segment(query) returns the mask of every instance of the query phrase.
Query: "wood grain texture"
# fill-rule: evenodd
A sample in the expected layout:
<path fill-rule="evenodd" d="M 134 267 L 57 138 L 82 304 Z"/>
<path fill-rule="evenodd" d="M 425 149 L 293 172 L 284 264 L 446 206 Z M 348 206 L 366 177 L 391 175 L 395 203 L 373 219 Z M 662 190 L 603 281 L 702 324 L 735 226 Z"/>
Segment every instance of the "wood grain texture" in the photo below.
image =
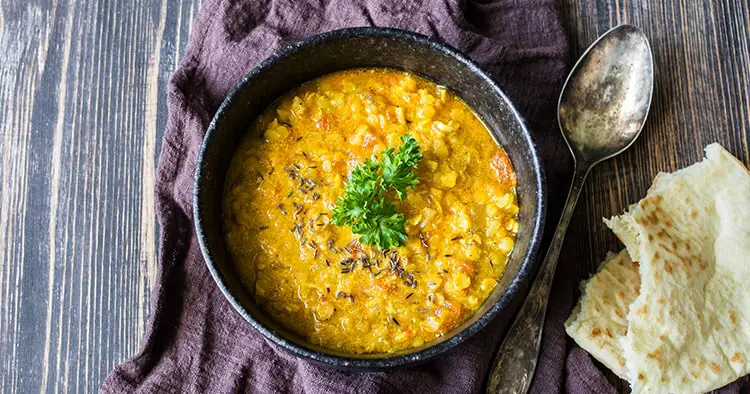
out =
<path fill-rule="evenodd" d="M 144 332 L 156 262 L 156 229 L 154 217 L 153 181 L 158 144 L 166 118 L 166 83 L 184 48 L 190 26 L 199 4 L 197 0 L 82 1 L 2 0 L 0 8 L 0 186 L 0 392 L 95 392 L 116 363 L 136 353 Z"/>
<path fill-rule="evenodd" d="M 0 392 L 95 392 L 114 365 L 137 352 L 144 330 L 149 307 L 149 293 L 156 270 L 156 228 L 154 219 L 153 178 L 162 130 L 166 121 L 166 84 L 181 55 L 200 0 L 135 0 L 125 3 L 112 0 L 1 0 L 0 11 Z M 598 166 L 591 174 L 581 198 L 563 251 L 566 261 L 580 262 L 568 267 L 584 276 L 592 272 L 608 251 L 622 248 L 600 221 L 642 197 L 658 171 L 672 171 L 701 159 L 703 146 L 717 140 L 746 163 L 750 160 L 750 54 L 750 10 L 747 1 L 727 0 L 688 1 L 654 0 L 559 0 L 576 58 L 599 34 L 622 22 L 641 26 L 652 41 L 656 66 L 656 92 L 649 122 L 638 142 L 626 154 Z M 628 387 L 610 375 L 623 393 Z"/>
<path fill-rule="evenodd" d="M 655 61 L 655 90 L 648 122 L 637 142 L 622 155 L 600 164 L 592 171 L 579 201 L 577 211 L 571 224 L 563 254 L 567 260 L 581 263 L 557 269 L 574 269 L 584 278 L 593 273 L 608 251 L 620 251 L 623 247 L 602 221 L 602 217 L 610 217 L 621 212 L 644 196 L 657 172 L 672 172 L 702 159 L 704 147 L 713 142 L 719 142 L 746 164 L 750 162 L 750 54 L 748 48 L 750 37 L 750 9 L 747 1 L 725 0 L 690 1 L 646 0 L 562 0 L 561 5 L 575 60 L 600 34 L 621 23 L 629 23 L 641 27 L 650 39 Z M 606 377 L 622 392 L 628 392 L 628 385 L 609 372 Z"/>

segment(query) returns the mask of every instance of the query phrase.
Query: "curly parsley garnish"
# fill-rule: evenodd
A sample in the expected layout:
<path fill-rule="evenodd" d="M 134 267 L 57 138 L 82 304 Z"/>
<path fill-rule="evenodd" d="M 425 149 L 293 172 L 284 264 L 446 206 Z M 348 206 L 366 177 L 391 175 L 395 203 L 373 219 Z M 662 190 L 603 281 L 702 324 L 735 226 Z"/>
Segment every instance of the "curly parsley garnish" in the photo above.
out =
<path fill-rule="evenodd" d="M 419 181 L 414 171 L 423 157 L 416 139 L 408 134 L 402 137 L 402 143 L 397 152 L 391 146 L 381 153 L 381 161 L 377 161 L 375 156 L 369 158 L 352 170 L 345 188 L 345 195 L 339 197 L 333 209 L 332 222 L 337 225 L 348 225 L 354 233 L 359 235 L 362 243 L 375 246 L 382 251 L 403 245 L 407 239 L 404 227 L 406 220 L 405 216 L 397 211 L 394 204 L 386 200 L 385 193 L 392 188 L 399 199 L 404 199 L 409 188 L 415 188 Z"/>

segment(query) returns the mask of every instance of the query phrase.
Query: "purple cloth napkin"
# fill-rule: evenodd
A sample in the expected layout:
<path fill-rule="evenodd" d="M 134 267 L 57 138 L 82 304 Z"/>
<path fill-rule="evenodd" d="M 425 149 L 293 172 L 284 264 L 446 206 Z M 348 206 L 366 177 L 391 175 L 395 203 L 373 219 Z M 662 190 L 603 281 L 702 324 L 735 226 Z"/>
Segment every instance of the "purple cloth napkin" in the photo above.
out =
<path fill-rule="evenodd" d="M 567 68 L 567 43 L 555 0 L 501 0 L 497 1 L 425 0 L 414 2 L 350 0 L 329 1 L 253 0 L 204 0 L 192 31 L 185 57 L 170 81 L 168 100 L 169 116 L 158 167 L 156 184 L 158 217 L 161 228 L 158 278 L 153 293 L 152 313 L 141 351 L 133 358 L 117 366 L 104 383 L 102 392 L 201 392 L 224 393 L 245 392 L 374 393 L 397 392 L 477 392 L 482 388 L 494 353 L 510 315 L 501 316 L 493 324 L 445 356 L 413 368 L 377 373 L 348 373 L 326 368 L 292 356 L 263 338 L 227 302 L 209 274 L 194 235 L 192 204 L 193 177 L 197 153 L 209 121 L 226 94 L 249 70 L 284 44 L 321 32 L 345 27 L 375 25 L 416 31 L 459 48 L 490 71 L 527 120 L 544 159 L 550 194 L 548 228 L 552 228 L 567 187 L 570 159 L 554 122 L 555 103 Z M 562 325 L 570 310 L 579 278 L 562 275 L 555 283 L 534 392 L 550 393 L 562 391 L 599 393 L 614 392 L 602 374 L 580 348 L 570 353 Z"/>

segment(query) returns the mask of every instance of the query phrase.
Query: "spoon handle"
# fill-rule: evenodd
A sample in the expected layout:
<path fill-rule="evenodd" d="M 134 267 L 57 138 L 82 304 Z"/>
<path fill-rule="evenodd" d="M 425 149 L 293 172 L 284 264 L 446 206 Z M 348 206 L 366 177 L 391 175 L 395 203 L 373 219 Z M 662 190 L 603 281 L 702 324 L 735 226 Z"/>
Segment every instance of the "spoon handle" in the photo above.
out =
<path fill-rule="evenodd" d="M 488 380 L 487 393 L 518 394 L 525 394 L 529 390 L 536 366 L 549 295 L 562 243 L 584 182 L 589 168 L 582 170 L 576 170 L 561 217 L 546 255 L 527 297 L 501 345 L 496 359 Z"/>

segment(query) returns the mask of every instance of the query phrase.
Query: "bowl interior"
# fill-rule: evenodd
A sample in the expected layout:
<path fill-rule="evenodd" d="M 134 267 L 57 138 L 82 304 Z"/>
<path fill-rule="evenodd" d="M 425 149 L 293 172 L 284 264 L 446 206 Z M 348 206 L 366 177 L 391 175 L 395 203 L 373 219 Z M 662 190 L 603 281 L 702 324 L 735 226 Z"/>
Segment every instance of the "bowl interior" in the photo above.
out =
<path fill-rule="evenodd" d="M 530 272 L 541 232 L 544 203 L 541 168 L 535 149 L 523 121 L 505 96 L 489 77 L 463 56 L 451 49 L 414 34 L 392 29 L 359 28 L 334 31 L 286 48 L 254 70 L 239 84 L 221 106 L 209 128 L 198 163 L 194 207 L 198 237 L 209 268 L 225 294 L 239 312 L 257 329 L 279 344 L 299 355 L 340 367 L 362 369 L 376 369 L 418 362 L 445 351 L 475 333 L 505 307 Z M 315 346 L 276 323 L 257 307 L 240 283 L 227 252 L 223 234 L 221 204 L 227 170 L 235 148 L 256 116 L 283 94 L 305 82 L 330 72 L 363 67 L 388 67 L 416 73 L 452 90 L 478 112 L 509 156 L 517 173 L 519 206 L 519 230 L 515 248 L 511 255 L 503 276 L 493 292 L 473 316 L 438 340 L 410 350 L 392 354 L 348 355 Z"/>

